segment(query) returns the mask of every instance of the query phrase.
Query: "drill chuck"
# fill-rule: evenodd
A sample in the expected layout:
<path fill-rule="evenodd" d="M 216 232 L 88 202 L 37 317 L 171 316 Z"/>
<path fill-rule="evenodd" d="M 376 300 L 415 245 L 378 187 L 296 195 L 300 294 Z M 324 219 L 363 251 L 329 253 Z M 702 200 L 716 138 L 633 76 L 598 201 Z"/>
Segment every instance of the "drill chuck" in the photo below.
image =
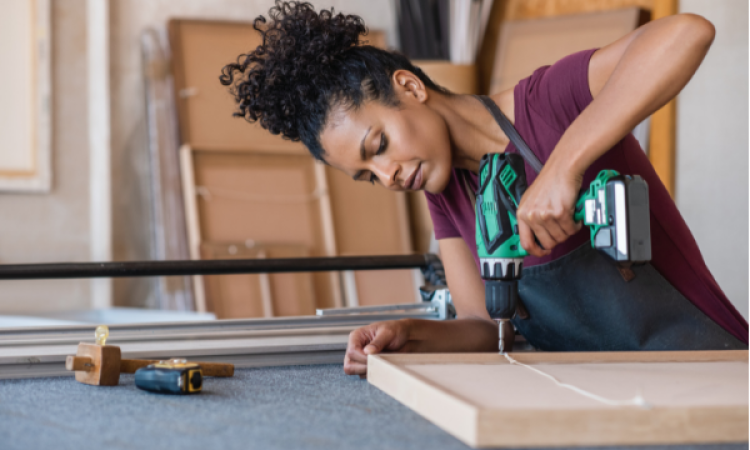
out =
<path fill-rule="evenodd" d="M 513 280 L 509 281 L 503 280 L 488 280 L 485 284 L 485 304 L 491 318 L 496 319 L 510 319 L 514 317 L 518 303 L 518 280 Z"/>

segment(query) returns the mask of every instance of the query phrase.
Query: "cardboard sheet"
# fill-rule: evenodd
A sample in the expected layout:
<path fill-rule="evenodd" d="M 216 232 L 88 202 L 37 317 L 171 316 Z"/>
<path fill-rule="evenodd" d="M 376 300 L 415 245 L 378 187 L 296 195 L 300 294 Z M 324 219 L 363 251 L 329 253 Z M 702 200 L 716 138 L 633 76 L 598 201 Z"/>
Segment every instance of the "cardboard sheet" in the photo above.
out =
<path fill-rule="evenodd" d="M 522 79 L 527 77 L 540 67 L 551 64 L 568 55 L 578 51 L 605 46 L 622 37 L 647 21 L 650 16 L 648 12 L 636 7 L 616 10 L 527 20 L 509 21 L 503 24 L 494 64 L 489 94 L 494 94 L 513 87 Z"/>

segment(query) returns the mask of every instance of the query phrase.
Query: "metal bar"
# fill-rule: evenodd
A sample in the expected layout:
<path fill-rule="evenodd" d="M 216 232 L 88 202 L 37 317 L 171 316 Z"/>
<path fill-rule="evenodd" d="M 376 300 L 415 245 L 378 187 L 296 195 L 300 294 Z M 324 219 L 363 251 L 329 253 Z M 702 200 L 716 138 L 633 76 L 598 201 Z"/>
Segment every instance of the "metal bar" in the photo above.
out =
<path fill-rule="evenodd" d="M 429 254 L 415 255 L 367 256 L 265 259 L 201 260 L 179 261 L 151 261 L 117 262 L 28 264 L 12 265 L 0 265 L 0 280 L 54 279 L 159 276 L 206 275 L 263 273 L 340 271 L 345 270 L 372 270 L 426 268 L 439 260 L 435 255 Z"/>
<path fill-rule="evenodd" d="M 331 316 L 350 315 L 380 312 L 414 310 L 424 310 L 427 312 L 432 313 L 437 311 L 437 307 L 432 302 L 424 302 L 420 303 L 401 304 L 389 305 L 383 305 L 363 307 L 345 308 L 335 308 L 317 309 L 315 315 L 327 317 Z"/>
<path fill-rule="evenodd" d="M 110 334 L 107 342 L 117 343 L 166 340 L 175 341 L 190 339 L 191 341 L 234 338 L 238 337 L 289 333 L 296 335 L 303 330 L 307 333 L 329 332 L 333 328 L 349 327 L 353 329 L 377 321 L 412 318 L 440 320 L 438 313 L 424 311 L 413 312 L 385 312 L 381 314 L 353 315 L 284 317 L 256 319 L 242 319 L 140 324 L 109 324 Z M 38 327 L 4 328 L 0 334 L 0 364 L 2 359 L 2 348 L 10 346 L 76 344 L 82 341 L 93 342 L 96 324 L 74 325 Z"/>

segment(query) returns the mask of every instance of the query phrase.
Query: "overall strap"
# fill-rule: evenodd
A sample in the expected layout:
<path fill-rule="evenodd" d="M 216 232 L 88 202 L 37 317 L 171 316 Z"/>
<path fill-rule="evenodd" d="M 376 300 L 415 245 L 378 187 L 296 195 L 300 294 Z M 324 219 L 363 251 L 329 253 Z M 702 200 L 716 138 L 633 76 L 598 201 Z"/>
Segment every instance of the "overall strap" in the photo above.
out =
<path fill-rule="evenodd" d="M 536 173 L 540 172 L 543 166 L 541 162 L 528 146 L 507 117 L 503 113 L 494 101 L 487 96 L 479 95 L 475 95 L 492 115 L 506 135 L 518 150 L 527 163 L 533 168 Z"/>

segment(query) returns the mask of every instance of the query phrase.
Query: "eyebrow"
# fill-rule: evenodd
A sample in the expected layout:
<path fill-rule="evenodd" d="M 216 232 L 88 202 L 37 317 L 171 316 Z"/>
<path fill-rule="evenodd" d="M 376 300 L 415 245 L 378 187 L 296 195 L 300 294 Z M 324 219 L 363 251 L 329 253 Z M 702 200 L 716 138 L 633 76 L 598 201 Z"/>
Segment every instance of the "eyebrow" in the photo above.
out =
<path fill-rule="evenodd" d="M 366 156 L 365 141 L 370 132 L 372 127 L 370 126 L 367 130 L 361 141 L 360 148 L 360 157 L 363 162 L 366 160 Z M 356 172 L 352 178 L 355 182 L 356 181 L 360 178 L 363 171 L 362 172 L 361 170 Z"/>

